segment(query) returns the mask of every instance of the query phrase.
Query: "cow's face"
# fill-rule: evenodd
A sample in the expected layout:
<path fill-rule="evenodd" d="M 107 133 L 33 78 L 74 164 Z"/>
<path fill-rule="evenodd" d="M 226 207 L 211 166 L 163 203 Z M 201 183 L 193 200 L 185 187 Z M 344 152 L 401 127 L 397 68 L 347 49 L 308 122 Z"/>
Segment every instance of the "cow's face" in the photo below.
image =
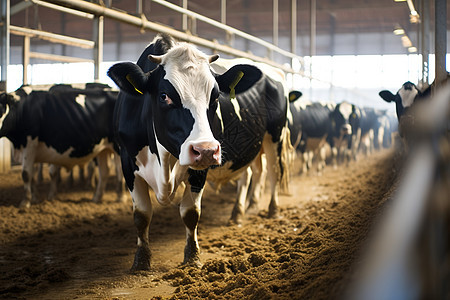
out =
<path fill-rule="evenodd" d="M 158 141 L 163 147 L 179 160 L 180 165 L 186 165 L 194 169 L 203 169 L 213 165 L 221 165 L 221 147 L 218 141 L 214 138 L 211 128 L 211 120 L 216 110 L 220 91 L 229 93 L 231 84 L 237 93 L 251 87 L 261 76 L 261 72 L 253 66 L 244 66 L 233 68 L 224 74 L 216 77 L 211 71 L 208 64 L 217 58 L 217 56 L 208 57 L 204 54 L 189 44 L 180 43 L 161 56 L 149 56 L 152 61 L 159 64 L 158 68 L 149 73 L 143 73 L 139 66 L 129 63 L 116 64 L 109 70 L 108 74 L 124 92 L 136 95 L 140 92 L 149 96 L 148 98 L 152 103 L 152 116 L 153 124 Z M 235 82 L 241 73 L 245 75 L 239 82 Z"/>
<path fill-rule="evenodd" d="M 396 106 L 397 117 L 399 118 L 403 115 L 405 110 L 411 106 L 412 106 L 415 100 L 421 93 L 415 84 L 409 82 L 405 82 L 395 95 L 388 90 L 384 90 L 379 92 L 380 97 L 387 102 L 395 102 Z"/>
<path fill-rule="evenodd" d="M 337 105 L 332 115 L 332 122 L 336 132 L 340 133 L 336 135 L 343 137 L 344 136 L 351 135 L 355 129 L 359 126 L 359 119 L 358 112 L 355 106 L 347 102 L 343 102 Z"/>

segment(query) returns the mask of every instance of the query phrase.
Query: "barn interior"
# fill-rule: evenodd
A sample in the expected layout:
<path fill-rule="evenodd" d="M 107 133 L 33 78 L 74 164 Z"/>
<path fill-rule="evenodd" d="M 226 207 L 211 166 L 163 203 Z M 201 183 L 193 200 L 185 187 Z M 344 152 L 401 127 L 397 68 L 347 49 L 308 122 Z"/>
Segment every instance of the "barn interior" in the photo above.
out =
<path fill-rule="evenodd" d="M 0 298 L 52 298 L 57 297 L 87 299 L 155 299 L 195 297 L 217 299 L 236 297 L 252 299 L 279 297 L 283 299 L 330 299 L 338 295 L 353 299 L 411 299 L 424 298 L 445 299 L 449 297 L 449 216 L 450 144 L 449 139 L 450 91 L 443 88 L 435 93 L 434 106 L 422 107 L 423 115 L 414 128 L 420 143 L 407 157 L 393 148 L 383 150 L 339 170 L 326 169 L 322 177 L 308 176 L 297 179 L 299 203 L 285 197 L 284 219 L 268 223 L 263 213 L 250 219 L 242 228 L 225 229 L 226 217 L 214 217 L 219 209 L 229 210 L 234 186 L 225 188 L 223 195 L 206 192 L 204 226 L 205 266 L 199 271 L 179 267 L 181 250 L 166 250 L 172 246 L 183 247 L 176 239 L 183 240 L 175 231 L 183 229 L 170 223 L 178 221 L 175 209 L 167 219 L 156 213 L 155 254 L 168 252 L 156 265 L 154 273 L 128 274 L 124 272 L 133 257 L 135 238 L 130 205 L 114 204 L 111 196 L 97 209 L 92 207 L 85 190 L 78 186 L 77 196 L 66 195 L 57 204 L 39 204 L 27 211 L 17 208 L 17 200 L 23 192 L 19 166 L 7 138 L 0 138 L 0 209 L 5 217 L 0 236 L 6 246 L 0 256 L 5 269 L 1 278 Z M 48 85 L 59 83 L 103 82 L 117 88 L 106 74 L 110 66 L 121 61 L 135 61 L 159 32 L 169 33 L 178 40 L 192 43 L 207 54 L 217 53 L 224 58 L 244 57 L 280 68 L 285 72 L 289 89 L 302 91 L 304 100 L 340 102 L 345 100 L 360 107 L 369 107 L 395 114 L 395 106 L 382 100 L 377 92 L 383 90 L 397 91 L 406 80 L 422 88 L 445 79 L 450 69 L 448 60 L 450 9 L 446 0 L 361 0 L 216 0 L 212 1 L 192 0 L 1 0 L 0 91 L 12 92 L 22 85 Z M 326 243 L 310 241 L 326 234 L 329 228 L 339 227 L 340 218 L 337 214 L 346 211 L 357 221 L 343 220 L 350 233 L 354 227 L 362 230 L 357 237 L 338 232 L 331 238 L 339 243 L 325 248 Z M 92 250 L 97 257 L 108 256 L 115 245 L 114 258 L 103 266 L 85 259 Z M 277 264 L 278 281 L 263 272 L 269 263 Z M 349 254 L 337 251 L 332 247 L 348 248 L 350 242 L 359 245 Z M 269 243 L 276 254 L 264 254 L 261 240 Z M 60 248 L 56 245 L 71 239 L 73 234 L 73 240 L 86 246 L 70 245 Z M 325 268 L 333 263 L 333 254 L 337 262 L 348 256 L 352 261 Z M 131 234 L 126 244 L 116 236 Z M 74 253 L 67 256 L 56 254 L 56 250 Z M 332 268 L 341 268 L 349 274 L 342 275 Z M 221 201 L 217 205 L 207 201 L 216 197 Z M 343 209 L 337 202 L 350 199 Z M 301 242 L 309 247 L 293 250 Z M 287 276 L 289 272 L 303 275 L 296 278 Z M 39 247 L 38 254 L 30 254 L 34 246 Z M 314 269 L 319 260 L 324 270 Z M 249 257 L 243 262 L 232 257 Z M 259 229 L 250 230 L 253 221 Z M 254 240 L 244 240 L 251 234 Z M 242 240 L 234 243 L 233 236 Z"/>

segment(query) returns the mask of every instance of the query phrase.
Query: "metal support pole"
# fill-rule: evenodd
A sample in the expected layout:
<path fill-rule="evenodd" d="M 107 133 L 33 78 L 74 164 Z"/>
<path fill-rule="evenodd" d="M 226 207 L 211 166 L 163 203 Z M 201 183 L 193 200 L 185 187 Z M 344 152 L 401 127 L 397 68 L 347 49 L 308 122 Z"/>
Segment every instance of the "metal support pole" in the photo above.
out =
<path fill-rule="evenodd" d="M 278 0 L 273 0 L 273 44 L 277 46 L 278 46 L 278 27 L 279 23 L 278 16 L 279 9 Z"/>
<path fill-rule="evenodd" d="M 104 24 L 103 16 L 96 16 L 94 19 L 94 39 L 95 43 L 94 52 L 94 80 L 97 81 L 100 79 L 100 65 L 103 60 L 103 32 Z"/>
<path fill-rule="evenodd" d="M 316 53 L 316 0 L 311 0 L 310 15 L 310 53 L 311 57 L 315 55 Z"/>
<path fill-rule="evenodd" d="M 291 52 L 295 54 L 296 52 L 297 31 L 297 0 L 291 0 Z"/>
<path fill-rule="evenodd" d="M 24 36 L 23 45 L 23 70 L 23 84 L 25 85 L 29 84 L 28 75 L 28 66 L 30 62 L 30 37 L 28 36 Z"/>
<path fill-rule="evenodd" d="M 226 0 L 221 0 L 221 23 L 226 24 Z"/>
<path fill-rule="evenodd" d="M 188 30 L 188 21 L 187 17 L 189 17 L 185 14 L 182 14 L 182 31 L 185 32 Z M 188 8 L 188 0 L 182 0 L 182 7 L 187 10 Z"/>
<path fill-rule="evenodd" d="M 142 0 L 136 0 L 136 13 L 139 17 L 140 16 L 143 14 L 143 5 Z"/>
<path fill-rule="evenodd" d="M 430 43 L 430 39 L 429 35 L 430 31 L 430 5 L 429 0 L 421 0 L 421 22 L 420 26 L 421 36 L 421 54 L 422 58 L 421 71 L 421 81 L 423 85 L 427 85 L 429 82 L 429 63 Z"/>
<path fill-rule="evenodd" d="M 435 60 L 435 84 L 436 82 L 435 88 L 439 86 L 447 77 L 446 64 L 446 54 L 447 50 L 446 44 L 447 26 L 447 7 L 446 0 L 435 0 Z"/>
<path fill-rule="evenodd" d="M 310 11 L 310 57 L 311 55 L 309 68 L 310 68 L 309 74 L 310 78 L 310 94 L 312 97 L 312 90 L 313 92 L 312 85 L 312 78 L 313 74 L 312 69 L 313 64 L 312 61 L 313 56 L 315 56 L 316 52 L 316 0 L 311 0 L 310 3 L 311 4 Z"/>
<path fill-rule="evenodd" d="M 10 27 L 9 29 L 10 23 L 10 0 L 2 0 L 0 9 L 1 11 L 1 17 L 0 40 L 1 41 L 0 48 L 0 64 L 1 68 L 0 85 L 0 91 L 7 91 L 7 69 L 9 64 L 10 58 Z"/>

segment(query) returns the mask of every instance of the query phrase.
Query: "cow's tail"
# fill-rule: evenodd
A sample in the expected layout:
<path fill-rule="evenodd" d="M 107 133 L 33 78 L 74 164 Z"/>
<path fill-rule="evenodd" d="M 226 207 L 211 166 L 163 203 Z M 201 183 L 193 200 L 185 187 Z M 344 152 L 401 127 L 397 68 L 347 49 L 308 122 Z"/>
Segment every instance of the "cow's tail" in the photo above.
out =
<path fill-rule="evenodd" d="M 280 194 L 291 195 L 289 186 L 290 178 L 290 166 L 292 162 L 293 158 L 294 149 L 291 144 L 290 137 L 290 131 L 286 123 L 282 131 L 280 144 L 279 155 L 280 177 Z"/>

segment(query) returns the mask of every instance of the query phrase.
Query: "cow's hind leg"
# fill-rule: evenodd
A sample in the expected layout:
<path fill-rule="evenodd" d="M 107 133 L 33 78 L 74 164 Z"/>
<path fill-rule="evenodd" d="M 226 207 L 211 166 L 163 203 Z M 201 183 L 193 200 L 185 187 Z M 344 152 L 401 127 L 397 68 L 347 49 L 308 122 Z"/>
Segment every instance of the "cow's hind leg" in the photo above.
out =
<path fill-rule="evenodd" d="M 252 181 L 250 190 L 249 203 L 246 212 L 248 214 L 255 215 L 259 213 L 259 202 L 264 192 L 265 182 L 267 174 L 267 162 L 265 154 L 261 153 L 254 161 L 251 166 L 252 174 Z"/>
<path fill-rule="evenodd" d="M 150 270 L 151 252 L 149 246 L 149 228 L 152 217 L 153 211 L 147 184 L 142 178 L 136 176 L 133 187 L 133 191 L 130 192 L 133 200 L 134 221 L 137 231 L 138 238 L 137 243 L 137 249 L 131 271 L 139 271 L 143 270 L 147 271 Z"/>
<path fill-rule="evenodd" d="M 57 193 L 57 187 L 61 177 L 60 171 L 60 167 L 53 164 L 52 163 L 49 167 L 49 174 L 51 179 L 50 186 L 50 190 L 48 196 L 48 200 L 53 200 L 55 197 Z"/>
<path fill-rule="evenodd" d="M 278 197 L 279 181 L 280 176 L 279 171 L 280 165 L 279 167 L 278 143 L 273 143 L 270 135 L 266 134 L 264 138 L 263 147 L 266 154 L 268 173 L 268 177 L 270 185 L 271 191 L 271 196 L 268 213 L 268 218 L 277 218 L 279 215 Z"/>
<path fill-rule="evenodd" d="M 250 168 L 251 167 L 247 167 L 240 177 L 237 183 L 237 197 L 234 208 L 233 208 L 230 220 L 228 225 L 242 224 L 245 213 L 246 200 L 251 178 L 252 178 L 252 172 Z"/>
<path fill-rule="evenodd" d="M 99 178 L 96 189 L 93 199 L 93 202 L 98 203 L 100 203 L 102 199 L 105 190 L 108 177 L 109 173 L 108 161 L 108 157 L 110 153 L 107 151 L 102 151 L 97 157 L 99 172 Z"/>

